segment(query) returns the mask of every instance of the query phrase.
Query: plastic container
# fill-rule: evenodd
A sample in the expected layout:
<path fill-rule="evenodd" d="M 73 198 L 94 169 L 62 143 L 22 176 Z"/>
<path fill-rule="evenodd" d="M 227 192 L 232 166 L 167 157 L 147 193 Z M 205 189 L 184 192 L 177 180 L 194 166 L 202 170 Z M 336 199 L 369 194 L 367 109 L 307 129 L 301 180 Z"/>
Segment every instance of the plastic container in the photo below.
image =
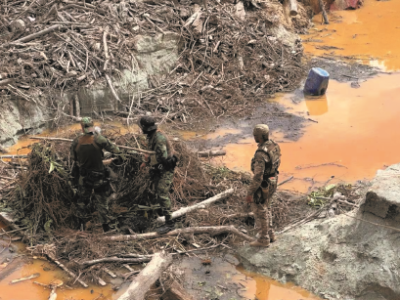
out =
<path fill-rule="evenodd" d="M 325 94 L 328 87 L 329 79 L 329 73 L 323 69 L 319 68 L 312 68 L 309 72 L 304 88 L 304 93 L 307 94 L 311 95 L 316 96 L 324 95 Z"/>

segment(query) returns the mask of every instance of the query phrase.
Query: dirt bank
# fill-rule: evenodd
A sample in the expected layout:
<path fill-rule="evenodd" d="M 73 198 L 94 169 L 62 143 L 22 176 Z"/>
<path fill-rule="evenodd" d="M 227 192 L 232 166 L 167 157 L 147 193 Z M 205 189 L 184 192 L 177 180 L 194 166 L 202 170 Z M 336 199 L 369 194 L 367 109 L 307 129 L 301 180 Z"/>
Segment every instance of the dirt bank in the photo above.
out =
<path fill-rule="evenodd" d="M 379 170 L 371 185 L 364 193 L 364 199 L 361 203 L 360 208 L 348 213 L 313 221 L 309 223 L 279 235 L 278 241 L 267 250 L 258 250 L 243 246 L 239 251 L 240 256 L 247 267 L 251 269 L 284 282 L 291 281 L 327 299 L 388 300 L 400 299 L 400 291 L 398 283 L 400 278 L 397 269 L 398 254 L 400 231 L 398 220 L 400 205 L 398 200 L 399 196 L 399 183 L 398 175 L 400 164 L 389 166 L 386 170 Z"/>

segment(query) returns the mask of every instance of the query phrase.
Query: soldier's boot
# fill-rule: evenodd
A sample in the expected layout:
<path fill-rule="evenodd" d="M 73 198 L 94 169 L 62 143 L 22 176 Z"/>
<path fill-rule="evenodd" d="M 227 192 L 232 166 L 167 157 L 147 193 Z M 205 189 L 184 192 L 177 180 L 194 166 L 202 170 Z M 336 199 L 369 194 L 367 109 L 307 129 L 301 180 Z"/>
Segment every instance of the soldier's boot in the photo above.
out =
<path fill-rule="evenodd" d="M 272 243 L 276 241 L 277 239 L 277 238 L 273 229 L 269 229 L 268 234 L 270 238 L 270 242 Z"/>
<path fill-rule="evenodd" d="M 171 216 L 165 216 L 166 220 L 165 224 L 162 226 L 157 228 L 156 231 L 159 234 L 165 234 L 175 229 L 175 220 L 173 220 L 172 221 Z"/>
<path fill-rule="evenodd" d="M 262 247 L 266 248 L 270 246 L 270 240 L 269 236 L 265 236 L 267 237 L 261 238 L 259 239 L 250 243 L 250 246 L 255 247 Z"/>

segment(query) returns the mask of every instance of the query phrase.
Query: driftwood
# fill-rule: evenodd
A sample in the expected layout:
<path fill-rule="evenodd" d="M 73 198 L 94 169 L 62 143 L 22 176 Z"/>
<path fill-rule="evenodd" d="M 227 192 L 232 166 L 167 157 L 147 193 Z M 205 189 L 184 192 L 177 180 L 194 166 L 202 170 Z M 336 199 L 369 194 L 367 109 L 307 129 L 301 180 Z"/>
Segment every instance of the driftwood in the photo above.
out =
<path fill-rule="evenodd" d="M 3 155 L 1 156 L 0 157 L 1 159 L 5 158 L 9 159 L 16 158 L 26 158 L 29 156 L 27 155 Z"/>
<path fill-rule="evenodd" d="M 35 274 L 17 279 L 12 280 L 10 283 L 10 284 L 14 284 L 26 281 L 32 279 L 34 279 L 40 276 L 40 273 L 35 273 Z"/>
<path fill-rule="evenodd" d="M 89 286 L 84 282 L 76 275 L 66 267 L 60 262 L 56 259 L 54 257 L 53 259 L 51 255 L 47 255 L 47 258 L 58 266 L 62 269 L 70 276 L 83 286 L 85 288 L 86 288 Z"/>
<path fill-rule="evenodd" d="M 235 190 L 231 188 L 206 200 L 191 206 L 182 208 L 172 213 L 172 219 L 174 219 L 182 216 L 192 211 L 199 209 L 204 208 L 210 205 L 215 202 L 225 198 L 233 194 Z M 165 222 L 165 217 L 158 217 L 156 222 L 159 224 L 164 224 Z"/>
<path fill-rule="evenodd" d="M 150 288 L 159 278 L 164 270 L 169 267 L 172 262 L 172 256 L 169 256 L 164 253 L 156 253 L 150 263 L 144 268 L 130 285 L 123 295 L 121 295 L 117 300 L 143 300 L 146 293 Z"/>
<path fill-rule="evenodd" d="M 230 233 L 238 236 L 248 241 L 253 241 L 253 238 L 241 232 L 236 228 L 232 225 L 230 226 L 215 226 L 195 227 L 191 227 L 180 229 L 176 229 L 167 233 L 168 234 L 161 235 L 156 232 L 147 233 L 131 235 L 124 235 L 106 236 L 101 238 L 100 240 L 109 242 L 114 241 L 116 242 L 121 241 L 142 240 L 147 239 L 152 239 L 162 237 L 166 237 L 179 235 L 192 234 L 203 234 L 218 235 L 224 233 Z"/>
<path fill-rule="evenodd" d="M 107 257 L 105 258 L 97 259 L 89 261 L 83 262 L 82 265 L 86 267 L 89 266 L 99 263 L 107 263 L 111 262 L 124 263 L 140 263 L 149 262 L 151 259 L 151 257 L 137 258 L 125 258 L 111 257 Z"/>
<path fill-rule="evenodd" d="M 222 156 L 226 155 L 226 150 L 210 150 L 208 151 L 198 151 L 197 153 L 199 157 L 205 157 L 218 156 Z"/>

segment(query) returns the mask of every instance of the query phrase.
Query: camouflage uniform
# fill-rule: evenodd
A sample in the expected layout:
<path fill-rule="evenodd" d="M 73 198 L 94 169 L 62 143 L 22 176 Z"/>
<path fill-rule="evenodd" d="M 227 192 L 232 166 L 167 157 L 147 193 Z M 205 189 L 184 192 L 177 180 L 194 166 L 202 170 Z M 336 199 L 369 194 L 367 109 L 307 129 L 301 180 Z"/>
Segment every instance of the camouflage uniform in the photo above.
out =
<path fill-rule="evenodd" d="M 157 202 L 159 203 L 162 208 L 162 215 L 165 216 L 167 221 L 171 218 L 171 203 L 169 195 L 169 191 L 171 187 L 173 181 L 174 175 L 174 170 L 168 170 L 162 165 L 168 158 L 172 157 L 173 153 L 172 148 L 166 136 L 162 133 L 158 131 L 154 131 L 151 135 L 148 136 L 148 143 L 150 150 L 155 151 L 155 155 L 151 155 L 149 163 L 152 168 L 153 176 L 154 183 Z"/>
<path fill-rule="evenodd" d="M 92 199 L 99 216 L 98 220 L 100 224 L 106 224 L 108 209 L 107 196 L 109 196 L 110 187 L 107 178 L 106 169 L 103 164 L 103 149 L 115 154 L 121 154 L 120 149 L 106 138 L 93 132 L 88 131 L 74 139 L 70 148 L 71 156 L 79 167 L 78 193 L 79 197 L 77 204 L 81 214 L 88 213 L 86 208 Z M 92 198 L 93 191 L 95 196 Z"/>
<path fill-rule="evenodd" d="M 268 140 L 258 145 L 258 148 L 251 163 L 251 169 L 254 175 L 248 191 L 248 195 L 252 195 L 253 197 L 252 209 L 254 213 L 256 221 L 256 227 L 260 226 L 260 236 L 258 241 L 261 243 L 269 243 L 270 239 L 275 239 L 274 232 L 270 227 L 272 224 L 272 219 L 269 211 L 271 204 L 272 195 L 277 190 L 278 172 L 278 168 L 280 164 L 280 148 L 278 144 L 271 140 Z"/>

